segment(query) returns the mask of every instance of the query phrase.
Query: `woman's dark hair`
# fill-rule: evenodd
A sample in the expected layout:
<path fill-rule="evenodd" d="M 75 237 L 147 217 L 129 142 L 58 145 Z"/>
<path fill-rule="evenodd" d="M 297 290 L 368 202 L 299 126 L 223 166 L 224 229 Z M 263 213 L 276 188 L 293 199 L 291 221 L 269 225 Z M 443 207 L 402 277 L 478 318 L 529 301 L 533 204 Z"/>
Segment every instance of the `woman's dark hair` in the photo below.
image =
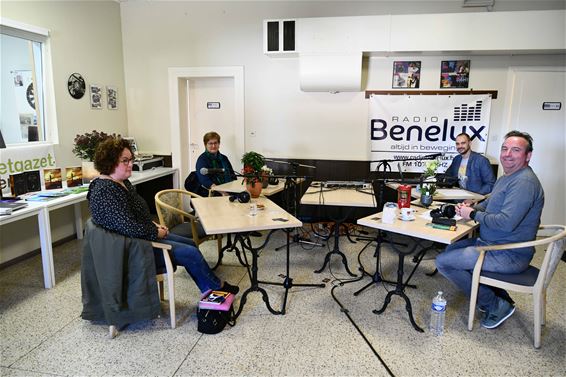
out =
<path fill-rule="evenodd" d="M 504 140 L 505 140 L 510 137 L 518 137 L 522 138 L 528 142 L 527 149 L 526 148 L 527 153 L 533 151 L 533 140 L 531 136 L 531 135 L 526 132 L 522 132 L 517 130 L 512 130 L 505 135 Z"/>
<path fill-rule="evenodd" d="M 94 159 L 95 168 L 102 174 L 109 175 L 113 173 L 119 162 L 119 159 L 121 154 L 126 147 L 133 155 L 130 142 L 120 137 L 110 137 L 103 141 L 97 146 Z"/>

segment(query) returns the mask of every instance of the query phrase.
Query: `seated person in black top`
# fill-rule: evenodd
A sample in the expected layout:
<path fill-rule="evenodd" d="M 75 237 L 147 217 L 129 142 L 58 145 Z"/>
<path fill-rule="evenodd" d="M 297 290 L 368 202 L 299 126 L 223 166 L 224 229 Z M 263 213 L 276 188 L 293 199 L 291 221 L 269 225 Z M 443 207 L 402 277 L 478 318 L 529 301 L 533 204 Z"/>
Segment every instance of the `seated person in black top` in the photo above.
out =
<path fill-rule="evenodd" d="M 240 289 L 227 283 L 222 284 L 210 268 L 199 250 L 191 239 L 169 233 L 166 227 L 153 222 L 148 206 L 142 197 L 137 194 L 135 189 L 128 179 L 132 175 L 133 155 L 129 142 L 121 138 L 111 137 L 99 144 L 96 151 L 94 165 L 101 175 L 90 183 L 89 191 L 87 197 L 93 222 L 106 230 L 130 237 L 162 242 L 172 246 L 172 255 L 174 262 L 178 265 L 183 266 L 195 282 L 202 293 L 211 290 L 221 290 L 236 294 Z M 159 266 L 163 264 L 163 257 L 160 253 L 156 253 L 157 261 Z"/>
<path fill-rule="evenodd" d="M 216 185 L 218 185 L 232 181 L 236 179 L 232 166 L 228 158 L 219 152 L 220 142 L 220 135 L 215 132 L 209 132 L 204 135 L 203 139 L 205 147 L 205 151 L 200 155 L 196 163 L 196 172 L 201 188 L 203 189 L 196 193 L 207 197 L 209 193 L 205 190 L 209 190 Z M 224 169 L 224 173 L 204 175 L 200 173 L 202 168 L 213 169 Z"/>

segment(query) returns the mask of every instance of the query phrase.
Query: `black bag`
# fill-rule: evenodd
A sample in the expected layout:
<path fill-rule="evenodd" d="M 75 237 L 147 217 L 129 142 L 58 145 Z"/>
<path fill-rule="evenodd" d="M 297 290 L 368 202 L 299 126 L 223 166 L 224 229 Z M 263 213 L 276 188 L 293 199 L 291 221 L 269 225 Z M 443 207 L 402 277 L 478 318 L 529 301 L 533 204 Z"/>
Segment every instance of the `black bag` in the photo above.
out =
<path fill-rule="evenodd" d="M 232 305 L 229 311 L 214 310 L 208 309 L 203 309 L 199 308 L 197 311 L 197 315 L 198 323 L 197 330 L 202 333 L 207 334 L 216 334 L 221 332 L 225 328 L 226 324 L 233 326 L 236 324 L 236 319 L 234 315 L 234 310 Z"/>

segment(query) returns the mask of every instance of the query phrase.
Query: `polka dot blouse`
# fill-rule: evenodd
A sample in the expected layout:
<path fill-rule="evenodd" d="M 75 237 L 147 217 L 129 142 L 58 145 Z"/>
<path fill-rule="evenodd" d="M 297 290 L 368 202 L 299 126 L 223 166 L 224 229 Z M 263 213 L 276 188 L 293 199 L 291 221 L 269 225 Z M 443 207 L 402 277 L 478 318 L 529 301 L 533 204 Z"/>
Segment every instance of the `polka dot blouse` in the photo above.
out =
<path fill-rule="evenodd" d="M 142 197 L 138 195 L 133 185 L 127 180 L 123 181 L 127 189 L 126 189 L 118 183 L 109 179 L 99 178 L 91 181 L 87 197 L 92 218 L 94 223 L 110 231 L 130 237 L 151 240 L 153 241 L 157 240 L 158 231 L 153 221 L 148 206 Z"/>

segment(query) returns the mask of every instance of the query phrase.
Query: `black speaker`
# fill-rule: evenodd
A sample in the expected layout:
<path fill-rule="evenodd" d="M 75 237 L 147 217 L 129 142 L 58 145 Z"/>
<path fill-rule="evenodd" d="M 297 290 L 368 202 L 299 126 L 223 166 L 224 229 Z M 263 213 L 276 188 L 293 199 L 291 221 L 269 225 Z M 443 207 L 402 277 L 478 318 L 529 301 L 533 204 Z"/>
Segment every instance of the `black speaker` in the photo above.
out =
<path fill-rule="evenodd" d="M 243 192 L 237 193 L 232 193 L 229 198 L 229 201 L 232 202 L 236 201 L 236 200 L 241 203 L 246 203 L 250 201 L 251 197 L 249 193 L 250 192 L 244 191 Z"/>

